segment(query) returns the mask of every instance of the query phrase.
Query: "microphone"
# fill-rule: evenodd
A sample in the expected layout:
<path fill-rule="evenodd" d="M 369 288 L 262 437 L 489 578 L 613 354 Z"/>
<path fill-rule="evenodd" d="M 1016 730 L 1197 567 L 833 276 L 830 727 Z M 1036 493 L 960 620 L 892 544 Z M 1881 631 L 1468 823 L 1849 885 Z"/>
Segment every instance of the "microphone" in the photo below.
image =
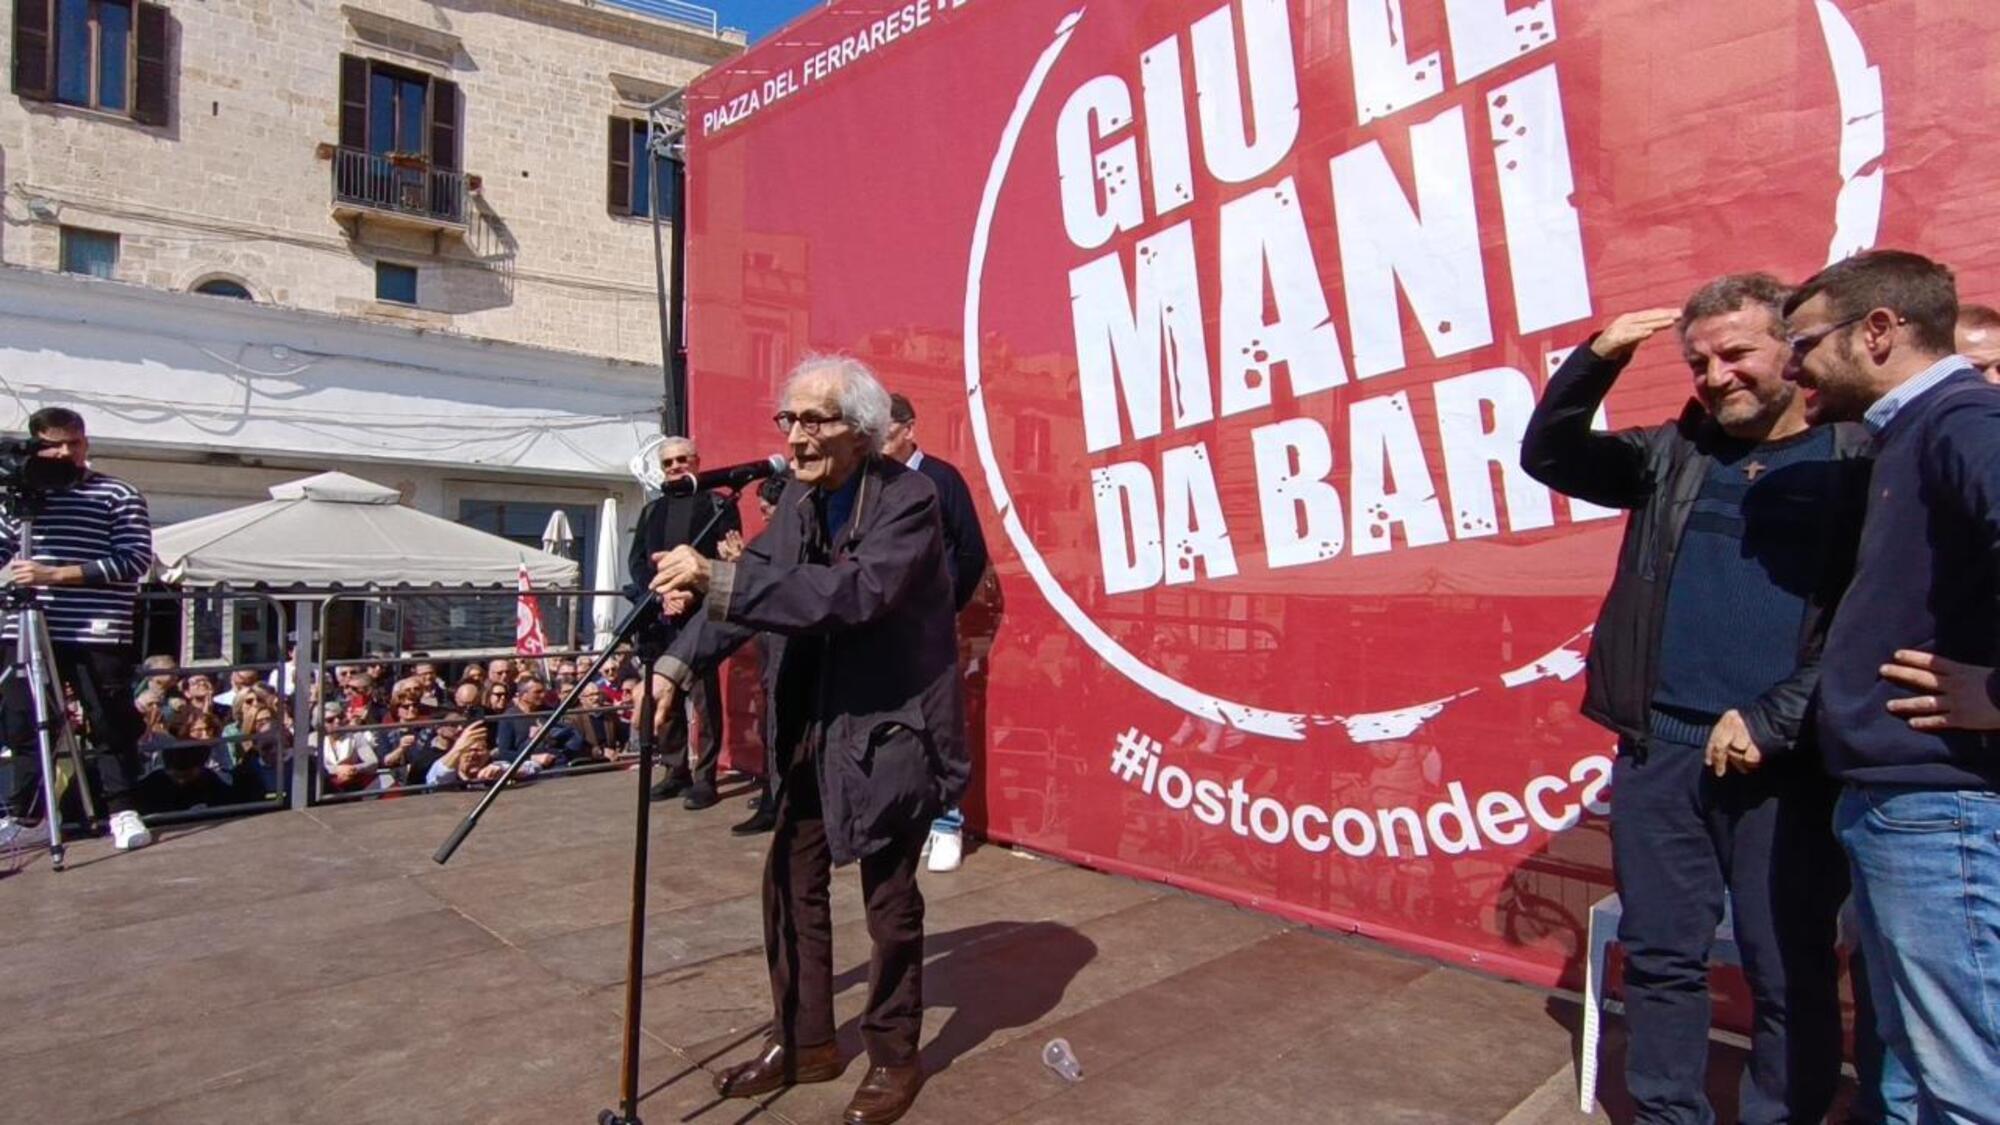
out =
<path fill-rule="evenodd" d="M 686 496 L 697 492 L 722 488 L 739 489 L 748 484 L 789 470 L 789 460 L 785 456 L 774 454 L 766 459 L 705 471 L 690 477 L 682 477 L 664 482 L 663 491 L 667 496 Z"/>

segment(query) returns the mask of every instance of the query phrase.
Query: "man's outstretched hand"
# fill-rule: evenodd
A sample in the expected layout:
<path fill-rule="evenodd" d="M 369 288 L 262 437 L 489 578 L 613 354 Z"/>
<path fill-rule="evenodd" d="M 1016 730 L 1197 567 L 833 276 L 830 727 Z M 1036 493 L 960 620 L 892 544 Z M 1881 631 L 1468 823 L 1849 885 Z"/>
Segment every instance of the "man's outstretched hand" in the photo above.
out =
<path fill-rule="evenodd" d="M 1659 332 L 1676 324 L 1680 319 L 1680 310 L 1671 308 L 1657 308 L 1626 313 L 1614 318 L 1589 345 L 1600 358 L 1611 360 L 1628 360 L 1641 344 Z"/>
<path fill-rule="evenodd" d="M 690 546 L 684 545 L 668 551 L 653 554 L 655 573 L 650 585 L 653 590 L 663 595 L 675 591 L 689 591 L 697 594 L 706 590 L 712 574 L 712 561 Z"/>
<path fill-rule="evenodd" d="M 1881 678 L 1920 694 L 1889 701 L 1886 709 L 1905 720 L 1911 728 L 1922 731 L 2000 729 L 2000 708 L 1993 703 L 1987 687 L 1993 668 L 1962 663 L 1920 650 L 1898 650 L 1891 663 L 1881 666 Z"/>

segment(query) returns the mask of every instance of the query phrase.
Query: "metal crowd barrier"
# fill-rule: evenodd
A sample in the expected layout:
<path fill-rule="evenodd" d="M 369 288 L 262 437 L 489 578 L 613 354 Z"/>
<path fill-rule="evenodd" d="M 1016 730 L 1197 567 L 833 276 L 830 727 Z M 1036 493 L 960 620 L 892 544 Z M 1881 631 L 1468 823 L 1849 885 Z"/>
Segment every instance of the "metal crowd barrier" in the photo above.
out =
<path fill-rule="evenodd" d="M 225 728 L 235 724 L 234 673 L 250 673 L 240 691 L 271 691 L 278 708 L 278 760 L 254 764 L 246 755 L 258 732 L 226 729 L 213 738 L 186 741 L 150 727 L 141 741 L 142 766 L 147 776 L 163 769 L 167 750 L 203 745 L 210 749 L 209 769 L 248 792 L 247 769 L 264 792 L 258 799 L 146 813 L 149 824 L 169 824 L 460 787 L 400 775 L 392 785 L 339 793 L 332 788 L 321 751 L 328 735 L 321 700 L 335 701 L 341 670 L 383 664 L 390 682 L 378 697 L 393 700 L 395 686 L 419 663 L 438 667 L 439 712 L 400 723 L 392 710 L 377 721 L 342 726 L 345 733 L 409 729 L 434 730 L 450 724 L 458 668 L 502 659 L 529 661 L 549 686 L 548 708 L 561 697 L 552 671 L 565 659 L 586 668 L 602 650 L 590 647 L 596 630 L 584 608 L 599 596 L 624 602 L 620 590 L 537 590 L 549 631 L 547 651 L 531 657 L 516 652 L 511 634 L 519 593 L 513 589 L 419 588 L 295 591 L 221 587 L 197 590 L 155 589 L 141 592 L 136 631 L 138 657 L 173 655 L 177 689 L 195 675 L 206 675 L 231 705 L 214 709 Z M 622 703 L 608 699 L 603 706 L 573 709 L 570 716 L 614 715 L 624 736 L 614 752 L 541 770 L 537 780 L 629 768 L 631 728 Z M 532 723 L 550 711 L 520 712 L 510 700 L 502 720 Z M 134 706 L 145 696 L 148 674 L 143 665 L 134 671 Z M 497 726 L 489 741 L 497 753 Z"/>
<path fill-rule="evenodd" d="M 351 628 L 338 638 L 333 629 L 320 629 L 308 668 L 322 689 L 338 688 L 340 670 L 385 665 L 390 682 L 389 699 L 413 666 L 428 663 L 439 667 L 438 689 L 445 713 L 459 710 L 448 698 L 464 680 L 444 670 L 503 660 L 529 663 L 548 687 L 551 708 L 561 694 L 552 669 L 566 659 L 586 667 L 602 652 L 589 641 L 597 629 L 580 607 L 602 597 L 624 602 L 621 590 L 560 590 L 535 592 L 544 605 L 543 622 L 553 624 L 545 651 L 533 656 L 517 652 L 511 637 L 519 593 L 515 590 L 430 587 L 340 591 L 324 596 L 313 609 L 319 622 L 373 618 L 392 621 L 400 643 L 393 648 L 371 647 L 368 628 L 357 639 Z M 349 791 L 333 791 L 320 749 L 326 742 L 325 706 L 307 708 L 304 743 L 311 746 L 312 768 L 300 770 L 307 804 L 332 804 L 472 786 L 463 782 L 429 783 L 427 778 L 396 776 L 394 783 Z M 567 762 L 538 771 L 536 780 L 624 769 L 633 757 L 622 745 L 613 757 Z M 418 722 L 396 722 L 391 715 L 386 722 L 341 725 L 345 734 L 414 728 L 433 730 L 454 723 L 440 715 Z M 550 711 L 520 712 L 509 696 L 506 712 L 485 714 L 496 763 L 500 722 L 532 722 Z M 622 705 L 572 709 L 571 715 L 621 715 Z M 489 612 L 437 613 L 438 608 Z M 419 625 L 410 618 L 430 617 L 432 624 Z"/>

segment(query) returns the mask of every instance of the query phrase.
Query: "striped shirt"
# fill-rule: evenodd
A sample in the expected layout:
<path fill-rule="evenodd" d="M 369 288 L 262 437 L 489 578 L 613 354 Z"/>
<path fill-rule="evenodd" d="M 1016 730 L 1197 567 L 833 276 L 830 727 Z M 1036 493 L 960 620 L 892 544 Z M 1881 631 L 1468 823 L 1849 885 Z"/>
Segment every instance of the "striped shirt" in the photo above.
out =
<path fill-rule="evenodd" d="M 1871 434 L 1880 434 L 1903 408 L 1958 370 L 1970 367 L 1970 361 L 1956 354 L 1945 357 L 1892 389 L 1868 407 L 1864 414 L 1863 422 Z"/>
<path fill-rule="evenodd" d="M 44 610 L 52 642 L 123 646 L 132 643 L 138 584 L 147 576 L 153 561 L 152 528 L 144 495 L 125 481 L 90 471 L 76 487 L 48 494 L 32 525 L 33 540 L 28 558 L 51 566 L 82 566 L 85 584 L 36 588 L 36 599 Z M 13 560 L 19 551 L 19 525 L 12 517 L 0 517 L 0 565 Z M 13 639 L 13 623 L 10 618 L 0 630 L 0 638 Z"/>

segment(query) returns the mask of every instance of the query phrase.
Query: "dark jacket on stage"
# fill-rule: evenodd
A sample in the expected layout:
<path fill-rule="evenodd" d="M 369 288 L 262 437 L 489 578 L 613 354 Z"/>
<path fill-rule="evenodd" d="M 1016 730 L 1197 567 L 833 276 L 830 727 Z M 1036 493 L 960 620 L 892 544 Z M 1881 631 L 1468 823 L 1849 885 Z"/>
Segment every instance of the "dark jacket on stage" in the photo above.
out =
<path fill-rule="evenodd" d="M 971 602 L 988 567 L 989 554 L 972 496 L 966 481 L 954 465 L 922 451 L 917 459 L 916 470 L 931 480 L 937 491 L 940 514 L 946 539 L 947 561 L 953 584 L 955 610 L 962 610 Z"/>
<path fill-rule="evenodd" d="M 1676 422 L 1606 433 L 1593 429 L 1592 419 L 1625 363 L 1601 358 L 1587 345 L 1576 348 L 1553 376 L 1526 429 L 1521 450 L 1522 467 L 1537 480 L 1555 490 L 1594 504 L 1630 510 L 1611 585 L 1599 614 L 1588 654 L 1584 714 L 1640 749 L 1647 745 L 1662 635 L 1675 560 L 1690 513 L 1717 449 L 1733 442 L 1697 402 L 1690 401 Z M 1835 425 L 1834 458 L 1843 466 L 1827 503 L 1818 507 L 1823 582 L 1807 599 L 1794 671 L 1740 710 L 1753 739 L 1767 755 L 1786 754 L 1811 735 L 1806 713 L 1819 677 L 1819 658 L 1833 609 L 1853 572 L 1856 539 L 1866 502 L 1869 436 L 1858 424 Z"/>
<path fill-rule="evenodd" d="M 695 671 L 707 671 L 759 631 L 772 633 L 763 681 L 780 714 L 771 778 L 781 786 L 801 746 L 818 746 L 817 767 L 829 849 L 836 865 L 850 863 L 916 831 L 961 798 L 969 777 L 954 621 L 954 606 L 936 490 L 926 477 L 886 458 L 872 457 L 863 466 L 850 517 L 828 543 L 820 533 L 822 499 L 797 481 L 788 485 L 766 530 L 748 545 L 740 562 L 715 562 L 705 605 L 685 622 L 659 668 L 685 689 Z"/>
<path fill-rule="evenodd" d="M 732 531 L 741 531 L 741 518 L 735 504 L 710 490 L 685 496 L 663 495 L 652 500 L 643 508 L 634 529 L 628 560 L 629 582 L 624 592 L 635 604 L 644 598 L 655 571 L 652 554 L 691 543 L 699 553 L 710 558 L 718 556 L 717 545 Z M 693 538 L 719 510 L 721 514 L 709 532 L 697 541 Z"/>

